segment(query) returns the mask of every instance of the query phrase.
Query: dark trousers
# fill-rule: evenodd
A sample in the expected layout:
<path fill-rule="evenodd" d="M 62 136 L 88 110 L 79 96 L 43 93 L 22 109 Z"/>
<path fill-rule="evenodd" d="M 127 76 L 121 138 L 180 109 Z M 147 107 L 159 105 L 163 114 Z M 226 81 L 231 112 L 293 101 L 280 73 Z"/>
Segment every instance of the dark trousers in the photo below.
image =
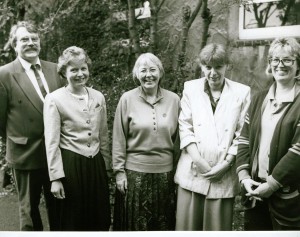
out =
<path fill-rule="evenodd" d="M 44 193 L 44 198 L 45 200 L 48 217 L 50 228 L 50 230 L 57 230 L 57 222 L 55 206 L 54 198 L 50 191 L 51 185 L 49 178 L 47 168 L 31 170 L 23 170 L 13 169 L 14 179 L 16 184 L 16 188 L 18 193 L 19 206 L 20 224 L 20 231 L 43 231 L 43 226 L 39 209 L 40 200 L 42 192 Z"/>
<path fill-rule="evenodd" d="M 257 231 L 282 230 L 300 230 L 300 227 L 284 226 L 278 223 L 270 211 L 269 208 L 267 200 L 263 200 L 265 201 L 256 201 L 256 206 L 253 208 L 245 211 L 244 222 L 244 230 L 249 231 Z"/>

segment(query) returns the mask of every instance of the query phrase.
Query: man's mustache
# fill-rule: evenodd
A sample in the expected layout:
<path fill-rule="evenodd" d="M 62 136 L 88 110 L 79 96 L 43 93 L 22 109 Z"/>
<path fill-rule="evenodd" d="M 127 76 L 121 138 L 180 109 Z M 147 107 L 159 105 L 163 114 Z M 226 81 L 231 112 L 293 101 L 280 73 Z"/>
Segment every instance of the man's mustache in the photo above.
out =
<path fill-rule="evenodd" d="M 38 51 L 38 48 L 36 47 L 27 47 L 27 49 L 26 47 L 24 51 L 29 51 L 33 50 Z"/>

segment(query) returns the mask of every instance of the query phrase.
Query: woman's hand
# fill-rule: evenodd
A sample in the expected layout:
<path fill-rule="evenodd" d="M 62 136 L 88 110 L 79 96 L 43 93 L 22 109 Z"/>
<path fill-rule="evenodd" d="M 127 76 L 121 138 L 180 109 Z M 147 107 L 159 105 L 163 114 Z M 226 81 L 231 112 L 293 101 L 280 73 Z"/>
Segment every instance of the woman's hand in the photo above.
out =
<path fill-rule="evenodd" d="M 56 181 L 52 181 L 51 186 L 51 192 L 54 196 L 55 198 L 60 199 L 64 199 L 65 197 L 65 193 L 63 185 L 61 181 L 59 180 L 54 180 Z"/>
<path fill-rule="evenodd" d="M 213 167 L 212 167 L 210 171 L 202 175 L 204 177 L 213 182 L 219 181 L 229 169 L 230 168 L 230 164 L 226 161 L 225 160 L 220 163 L 219 163 Z"/>
<path fill-rule="evenodd" d="M 117 188 L 121 193 L 125 195 L 126 194 L 127 186 L 127 177 L 125 173 L 121 172 L 119 173 L 117 173 L 116 176 L 116 184 Z"/>
<path fill-rule="evenodd" d="M 199 152 L 195 143 L 190 143 L 186 148 L 186 149 L 188 153 L 191 157 L 193 161 L 192 166 L 195 177 L 196 175 L 197 177 L 198 173 L 202 174 L 206 173 L 211 170 L 211 168 L 207 161 L 200 156 Z"/>
<path fill-rule="evenodd" d="M 260 196 L 259 198 L 257 192 L 254 192 L 254 191 L 261 183 L 255 181 L 250 178 L 246 178 L 248 179 L 243 179 L 241 182 L 246 191 L 247 191 L 246 196 L 249 196 L 253 198 L 261 201 L 261 200 Z"/>
<path fill-rule="evenodd" d="M 265 183 L 263 183 L 258 186 L 254 191 L 253 189 L 254 196 L 258 196 L 262 198 L 269 198 L 273 193 L 274 192 L 270 187 L 267 182 Z"/>

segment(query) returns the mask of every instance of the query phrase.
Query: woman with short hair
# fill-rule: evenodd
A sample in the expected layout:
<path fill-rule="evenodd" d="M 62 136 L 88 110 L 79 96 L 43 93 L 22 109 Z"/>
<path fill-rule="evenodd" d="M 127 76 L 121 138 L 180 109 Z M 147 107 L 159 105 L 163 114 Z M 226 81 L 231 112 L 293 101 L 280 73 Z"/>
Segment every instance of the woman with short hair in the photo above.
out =
<path fill-rule="evenodd" d="M 114 230 L 142 231 L 159 230 L 174 230 L 175 216 L 175 189 L 173 179 L 174 154 L 176 147 L 175 142 L 178 134 L 177 127 L 180 103 L 179 97 L 174 93 L 164 89 L 159 85 L 164 76 L 164 70 L 161 62 L 156 56 L 151 53 L 146 53 L 139 56 L 133 68 L 133 77 L 139 81 L 140 86 L 123 94 L 117 106 L 114 122 L 113 133 L 113 167 L 116 174 L 116 182 L 117 186 L 114 219 Z"/>
<path fill-rule="evenodd" d="M 178 185 L 177 209 L 176 218 L 176 230 L 232 230 L 233 209 L 234 199 L 238 192 L 237 178 L 235 172 L 234 164 L 237 151 L 237 143 L 244 120 L 250 101 L 250 89 L 249 87 L 225 78 L 226 67 L 229 61 L 227 52 L 222 45 L 213 43 L 206 46 L 201 50 L 199 58 L 201 68 L 204 74 L 203 78 L 185 82 L 181 104 L 181 112 L 179 118 L 180 147 L 182 151 L 178 164 L 175 176 L 175 181 Z"/>
<path fill-rule="evenodd" d="M 278 38 L 272 42 L 269 49 L 267 73 L 273 76 L 274 82 L 270 88 L 255 95 L 252 100 L 241 135 L 238 148 L 237 161 L 237 171 L 244 193 L 243 198 L 243 202 L 247 209 L 245 212 L 245 222 L 244 226 L 245 230 L 300 230 L 300 123 L 300 89 L 299 76 L 300 54 L 300 45 L 295 38 Z"/>
<path fill-rule="evenodd" d="M 109 193 L 107 171 L 111 170 L 111 158 L 109 150 L 106 107 L 105 100 L 102 93 L 86 86 L 89 76 L 89 68 L 91 61 L 84 50 L 75 46 L 66 49 L 59 58 L 58 63 L 58 71 L 62 78 L 67 80 L 67 85 L 46 96 L 44 107 L 45 139 L 49 172 L 52 184 L 51 191 L 57 200 L 58 209 L 60 217 L 60 231 L 108 231 L 110 226 L 110 210 Z"/>

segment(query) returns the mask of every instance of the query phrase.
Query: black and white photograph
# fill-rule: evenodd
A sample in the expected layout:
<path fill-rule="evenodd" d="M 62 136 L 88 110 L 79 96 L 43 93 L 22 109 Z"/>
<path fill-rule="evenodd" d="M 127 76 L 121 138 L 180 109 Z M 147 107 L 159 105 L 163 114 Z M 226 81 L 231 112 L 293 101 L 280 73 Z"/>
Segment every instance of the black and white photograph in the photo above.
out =
<path fill-rule="evenodd" d="M 0 237 L 21 236 L 133 236 L 137 235 L 154 236 L 251 236 L 255 235 L 300 237 L 300 0 L 46 0 L 0 0 Z"/>

